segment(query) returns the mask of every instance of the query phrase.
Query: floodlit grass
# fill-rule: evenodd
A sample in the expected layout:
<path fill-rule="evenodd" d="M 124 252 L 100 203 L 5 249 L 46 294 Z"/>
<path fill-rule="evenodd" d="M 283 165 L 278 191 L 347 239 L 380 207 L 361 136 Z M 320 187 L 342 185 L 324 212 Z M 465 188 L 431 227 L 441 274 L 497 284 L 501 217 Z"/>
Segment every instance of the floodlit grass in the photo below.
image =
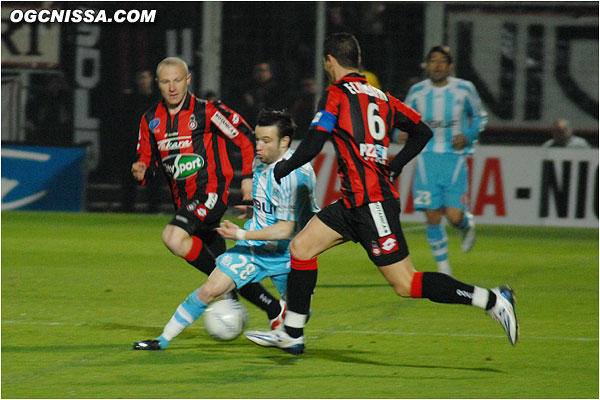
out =
<path fill-rule="evenodd" d="M 598 398 L 598 269 L 598 229 L 537 228 L 477 226 L 477 244 L 470 254 L 461 254 L 458 234 L 448 227 L 451 262 L 457 279 L 487 287 L 508 283 L 515 289 L 522 336 L 516 347 L 511 347 L 501 327 L 478 308 L 397 298 L 357 244 L 344 244 L 319 256 L 319 279 L 313 301 L 313 313 L 307 328 L 307 353 L 296 357 L 274 349 L 263 349 L 241 337 L 225 344 L 210 339 L 199 321 L 174 340 L 165 352 L 132 352 L 132 341 L 157 337 L 179 303 L 205 280 L 205 276 L 168 252 L 159 237 L 170 216 L 2 212 L 2 398 Z M 436 270 L 422 229 L 406 231 L 414 264 L 421 270 Z M 250 316 L 248 329 L 267 329 L 267 318 L 261 311 L 246 303 Z"/>

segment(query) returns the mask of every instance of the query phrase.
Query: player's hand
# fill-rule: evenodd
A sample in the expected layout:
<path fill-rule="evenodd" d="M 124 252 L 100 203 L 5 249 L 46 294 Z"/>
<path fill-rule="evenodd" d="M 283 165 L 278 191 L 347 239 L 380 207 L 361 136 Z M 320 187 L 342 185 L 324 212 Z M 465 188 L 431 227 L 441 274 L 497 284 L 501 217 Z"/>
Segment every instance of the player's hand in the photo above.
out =
<path fill-rule="evenodd" d="M 246 178 L 242 180 L 241 185 L 242 197 L 242 201 L 252 201 L 252 179 L 250 178 Z"/>
<path fill-rule="evenodd" d="M 135 179 L 141 182 L 144 178 L 147 168 L 146 164 L 138 161 L 138 162 L 133 163 L 132 166 L 131 171 Z"/>
<path fill-rule="evenodd" d="M 242 218 L 247 219 L 252 218 L 253 214 L 253 207 L 248 205 L 237 205 L 233 207 L 238 210 L 240 213 L 239 218 Z"/>
<path fill-rule="evenodd" d="M 225 220 L 220 223 L 220 225 L 216 230 L 223 238 L 231 240 L 237 240 L 236 232 L 237 234 L 237 232 L 240 228 L 229 220 Z"/>
<path fill-rule="evenodd" d="M 468 140 L 466 136 L 461 134 L 460 134 L 453 136 L 451 143 L 454 149 L 457 150 L 462 150 L 467 144 Z"/>

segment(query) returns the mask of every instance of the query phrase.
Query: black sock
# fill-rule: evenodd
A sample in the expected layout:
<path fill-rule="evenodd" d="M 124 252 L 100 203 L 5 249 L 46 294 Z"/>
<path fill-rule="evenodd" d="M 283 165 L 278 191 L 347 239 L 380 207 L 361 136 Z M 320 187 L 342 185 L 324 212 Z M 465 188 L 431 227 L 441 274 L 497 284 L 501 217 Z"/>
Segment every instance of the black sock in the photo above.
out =
<path fill-rule="evenodd" d="M 302 270 L 292 269 L 288 276 L 287 295 L 287 302 L 288 310 L 300 314 L 308 316 L 310 308 L 311 297 L 317 282 L 317 269 Z M 303 328 L 297 327 L 291 327 L 287 325 L 285 327 L 286 332 L 292 337 L 296 338 L 303 335 Z"/>
<path fill-rule="evenodd" d="M 277 317 L 281 311 L 281 307 L 278 300 L 259 283 L 257 282 L 253 282 L 245 285 L 237 291 L 246 299 L 266 312 L 269 319 L 273 319 Z"/>
<path fill-rule="evenodd" d="M 445 274 L 436 272 L 423 272 L 422 281 L 422 297 L 438 303 L 462 304 L 471 305 L 474 291 L 474 286 L 463 283 Z"/>
<path fill-rule="evenodd" d="M 226 248 L 226 244 L 224 239 L 219 235 L 217 234 L 210 237 L 202 237 L 203 246 L 197 258 L 191 261 L 185 260 L 192 266 L 208 275 L 214 270 L 217 257 L 225 252 Z"/>

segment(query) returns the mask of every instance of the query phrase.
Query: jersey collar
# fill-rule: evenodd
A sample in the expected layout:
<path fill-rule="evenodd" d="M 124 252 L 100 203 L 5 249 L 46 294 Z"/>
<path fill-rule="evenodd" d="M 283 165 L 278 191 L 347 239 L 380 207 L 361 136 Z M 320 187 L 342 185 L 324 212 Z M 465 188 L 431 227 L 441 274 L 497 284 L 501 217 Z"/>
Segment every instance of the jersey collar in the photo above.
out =
<path fill-rule="evenodd" d="M 184 102 L 181 108 L 178 112 L 178 113 L 182 111 L 183 110 L 189 110 L 192 103 L 195 99 L 195 96 L 188 91 L 185 98 Z M 161 103 L 162 103 L 164 108 L 168 113 L 168 108 L 164 99 L 163 99 Z"/>
<path fill-rule="evenodd" d="M 335 84 L 336 84 L 342 81 L 362 81 L 366 82 L 366 78 L 365 76 L 355 72 L 353 72 L 351 73 L 346 75 L 334 83 Z"/>

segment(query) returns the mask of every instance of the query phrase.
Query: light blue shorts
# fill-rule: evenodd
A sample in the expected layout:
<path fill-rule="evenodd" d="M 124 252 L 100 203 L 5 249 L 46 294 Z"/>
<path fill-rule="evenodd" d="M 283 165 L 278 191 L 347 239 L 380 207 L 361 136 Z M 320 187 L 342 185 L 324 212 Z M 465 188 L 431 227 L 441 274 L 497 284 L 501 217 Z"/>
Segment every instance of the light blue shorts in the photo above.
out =
<path fill-rule="evenodd" d="M 217 258 L 216 264 L 219 269 L 232 278 L 238 289 L 251 282 L 259 282 L 268 277 L 270 277 L 282 299 L 287 289 L 287 276 L 291 269 L 291 264 L 289 252 L 287 249 L 283 252 L 265 250 L 263 245 L 260 247 L 236 245 Z"/>
<path fill-rule="evenodd" d="M 424 152 L 417 157 L 417 168 L 413 186 L 414 207 L 418 210 L 431 209 L 438 209 L 444 207 L 451 207 L 460 209 L 466 212 L 467 208 L 468 182 L 466 157 L 463 155 L 440 153 Z"/>

